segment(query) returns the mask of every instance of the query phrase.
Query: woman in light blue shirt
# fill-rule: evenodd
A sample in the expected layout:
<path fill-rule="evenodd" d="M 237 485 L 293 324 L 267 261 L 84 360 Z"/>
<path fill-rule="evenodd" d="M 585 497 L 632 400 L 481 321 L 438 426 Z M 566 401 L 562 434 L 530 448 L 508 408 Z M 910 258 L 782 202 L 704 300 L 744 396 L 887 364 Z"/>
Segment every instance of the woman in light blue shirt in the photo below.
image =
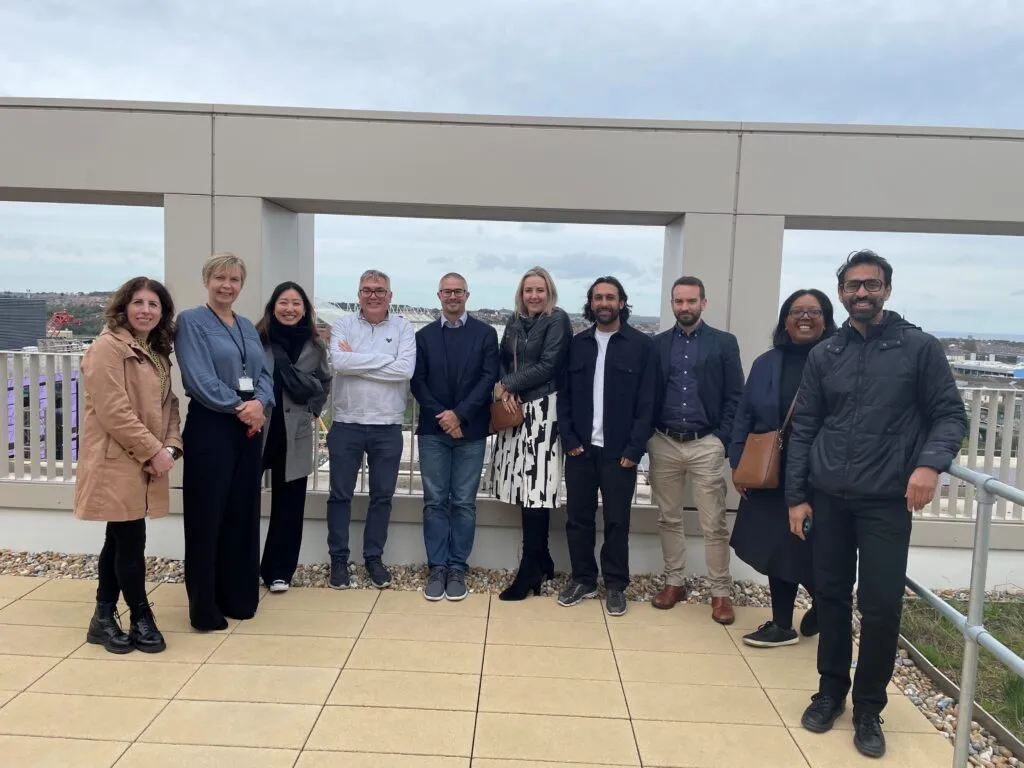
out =
<path fill-rule="evenodd" d="M 185 546 L 185 578 L 191 625 L 200 632 L 227 629 L 226 617 L 243 620 L 254 616 L 259 598 L 259 532 L 262 441 L 260 437 L 266 407 L 274 405 L 273 383 L 259 335 L 250 321 L 231 310 L 245 283 L 246 271 L 244 261 L 229 252 L 212 256 L 203 267 L 203 280 L 208 292 L 207 304 L 179 313 L 175 349 L 185 391 L 190 400 L 182 437 L 184 445 L 183 503 Z"/>

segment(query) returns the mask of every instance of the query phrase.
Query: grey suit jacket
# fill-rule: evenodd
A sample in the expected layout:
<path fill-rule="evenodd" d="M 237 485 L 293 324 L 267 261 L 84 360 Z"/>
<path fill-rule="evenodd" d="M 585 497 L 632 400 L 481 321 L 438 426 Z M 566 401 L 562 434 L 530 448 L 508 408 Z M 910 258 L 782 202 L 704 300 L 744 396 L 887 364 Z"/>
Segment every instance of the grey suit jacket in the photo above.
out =
<path fill-rule="evenodd" d="M 282 391 L 281 402 L 275 407 L 284 408 L 284 422 L 287 440 L 285 478 L 287 482 L 309 475 L 313 472 L 313 451 L 316 421 L 330 392 L 331 373 L 327 350 L 307 341 L 295 363 L 297 369 L 315 375 L 324 385 L 324 397 L 308 404 L 297 404 L 292 401 L 287 391 Z M 265 345 L 264 349 L 269 371 L 273 377 L 275 363 L 273 352 L 269 345 Z M 268 436 L 273 406 L 265 409 L 266 420 L 262 436 L 264 448 Z"/>

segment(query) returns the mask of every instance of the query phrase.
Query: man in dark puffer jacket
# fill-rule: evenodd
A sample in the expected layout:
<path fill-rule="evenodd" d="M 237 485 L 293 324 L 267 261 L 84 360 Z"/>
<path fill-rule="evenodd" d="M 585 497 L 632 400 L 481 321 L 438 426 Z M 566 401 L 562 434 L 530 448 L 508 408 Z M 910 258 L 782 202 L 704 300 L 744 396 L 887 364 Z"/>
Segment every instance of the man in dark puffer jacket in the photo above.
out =
<path fill-rule="evenodd" d="M 820 689 L 803 715 L 802 726 L 818 734 L 829 730 L 843 710 L 850 687 L 852 594 L 859 549 L 858 605 L 862 615 L 860 651 L 853 688 L 854 744 L 865 756 L 880 757 L 886 752 L 880 714 L 887 703 L 886 686 L 892 675 L 901 617 L 912 517 L 933 499 L 940 472 L 945 471 L 958 454 L 967 426 L 965 409 L 939 340 L 882 307 L 891 294 L 892 266 L 870 250 L 852 254 L 838 272 L 839 298 L 851 316 L 835 336 L 811 352 L 798 394 L 788 449 L 786 487 L 792 533 L 802 538 L 805 518 L 811 518 L 820 633 L 817 661 Z"/>

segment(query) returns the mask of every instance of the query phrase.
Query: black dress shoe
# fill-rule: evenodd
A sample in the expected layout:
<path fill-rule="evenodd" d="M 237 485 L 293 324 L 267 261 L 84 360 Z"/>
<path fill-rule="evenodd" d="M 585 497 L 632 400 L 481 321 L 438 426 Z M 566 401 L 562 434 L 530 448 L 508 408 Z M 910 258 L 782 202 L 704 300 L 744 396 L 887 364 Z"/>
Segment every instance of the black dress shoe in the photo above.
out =
<path fill-rule="evenodd" d="M 860 753 L 868 757 L 879 758 L 884 756 L 886 749 L 885 739 L 881 727 L 883 720 L 879 715 L 872 713 L 856 713 L 854 717 L 854 745 Z"/>
<path fill-rule="evenodd" d="M 801 720 L 802 726 L 809 731 L 816 733 L 825 733 L 832 729 L 835 720 L 845 712 L 845 702 L 823 693 L 817 693 L 812 696 L 811 704 L 806 708 Z"/>
<path fill-rule="evenodd" d="M 134 650 L 134 645 L 129 635 L 123 632 L 120 625 L 115 602 L 97 602 L 96 607 L 87 632 L 87 643 L 103 646 L 108 652 L 116 654 L 126 654 Z"/>
<path fill-rule="evenodd" d="M 135 647 L 140 651 L 148 653 L 159 653 L 166 649 L 165 639 L 157 627 L 150 604 L 144 604 L 132 609 L 132 614 L 129 635 Z"/>

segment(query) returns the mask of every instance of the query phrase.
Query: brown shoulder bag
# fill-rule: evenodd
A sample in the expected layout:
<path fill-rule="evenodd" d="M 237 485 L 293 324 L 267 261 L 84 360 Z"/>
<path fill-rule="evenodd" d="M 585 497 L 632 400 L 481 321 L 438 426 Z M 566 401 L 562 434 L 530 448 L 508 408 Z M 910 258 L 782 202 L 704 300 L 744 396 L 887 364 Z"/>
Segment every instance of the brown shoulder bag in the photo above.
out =
<path fill-rule="evenodd" d="M 753 489 L 778 489 L 780 479 L 779 475 L 784 433 L 790 423 L 796 403 L 795 396 L 780 429 L 765 433 L 751 433 L 747 436 L 739 463 L 733 473 L 733 484 Z"/>
<path fill-rule="evenodd" d="M 506 409 L 503 401 L 499 400 L 492 403 L 490 407 L 490 419 L 489 430 L 492 434 L 521 425 L 524 421 L 523 404 L 519 404 L 518 408 L 511 413 Z M 518 340 L 513 338 L 513 372 L 517 371 L 517 352 Z"/>

